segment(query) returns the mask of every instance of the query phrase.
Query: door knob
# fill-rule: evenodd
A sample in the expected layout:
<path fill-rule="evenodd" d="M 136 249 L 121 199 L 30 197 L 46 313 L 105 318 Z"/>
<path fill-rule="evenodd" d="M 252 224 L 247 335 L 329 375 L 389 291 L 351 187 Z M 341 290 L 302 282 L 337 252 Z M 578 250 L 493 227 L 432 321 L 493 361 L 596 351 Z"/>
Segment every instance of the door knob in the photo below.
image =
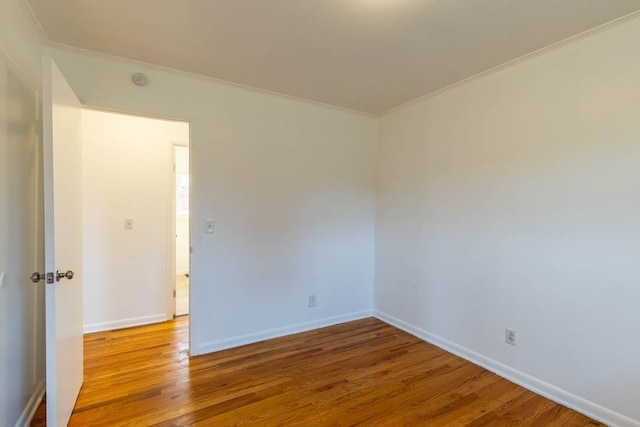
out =
<path fill-rule="evenodd" d="M 74 272 L 70 270 L 69 270 L 65 272 L 60 272 L 59 270 L 57 271 L 56 272 L 56 281 L 60 281 L 61 279 L 65 278 L 69 280 L 73 279 L 74 275 Z"/>
<path fill-rule="evenodd" d="M 30 277 L 33 283 L 37 283 L 41 280 L 45 280 L 46 276 L 46 274 L 41 274 L 37 272 L 34 272 Z"/>

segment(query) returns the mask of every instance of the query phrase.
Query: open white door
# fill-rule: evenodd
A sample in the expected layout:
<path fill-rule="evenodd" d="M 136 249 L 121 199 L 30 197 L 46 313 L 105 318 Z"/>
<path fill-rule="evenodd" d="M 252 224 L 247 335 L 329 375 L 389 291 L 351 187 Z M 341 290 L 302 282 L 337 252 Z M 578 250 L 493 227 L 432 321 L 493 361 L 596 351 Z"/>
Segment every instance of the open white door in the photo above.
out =
<path fill-rule="evenodd" d="M 47 426 L 67 426 L 83 380 L 82 250 L 81 158 L 81 104 L 52 59 L 45 57 L 43 61 L 43 151 L 44 173 L 44 212 L 46 287 L 46 372 Z"/>

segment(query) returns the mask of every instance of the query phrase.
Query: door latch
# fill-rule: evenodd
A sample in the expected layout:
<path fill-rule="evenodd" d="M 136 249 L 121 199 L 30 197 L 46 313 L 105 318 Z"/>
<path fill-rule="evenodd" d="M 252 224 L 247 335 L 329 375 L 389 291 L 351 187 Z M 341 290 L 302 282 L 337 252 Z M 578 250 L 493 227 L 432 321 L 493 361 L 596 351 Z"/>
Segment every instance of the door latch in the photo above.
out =
<path fill-rule="evenodd" d="M 34 272 L 30 277 L 30 278 L 33 283 L 37 283 L 42 280 L 43 282 L 45 279 L 47 284 L 51 284 L 54 283 L 54 275 L 53 273 L 49 273 L 43 274 L 36 272 Z"/>

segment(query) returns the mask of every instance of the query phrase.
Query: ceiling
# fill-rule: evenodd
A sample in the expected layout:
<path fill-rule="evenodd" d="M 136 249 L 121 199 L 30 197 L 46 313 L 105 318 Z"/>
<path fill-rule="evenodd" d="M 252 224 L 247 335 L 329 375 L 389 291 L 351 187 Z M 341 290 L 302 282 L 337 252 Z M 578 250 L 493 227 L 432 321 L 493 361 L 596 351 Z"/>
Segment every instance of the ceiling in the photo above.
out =
<path fill-rule="evenodd" d="M 145 62 L 368 113 L 377 114 L 529 53 L 640 9 L 640 0 L 134 0 L 89 1 L 85 0 L 27 0 L 49 39 L 53 42 Z"/>

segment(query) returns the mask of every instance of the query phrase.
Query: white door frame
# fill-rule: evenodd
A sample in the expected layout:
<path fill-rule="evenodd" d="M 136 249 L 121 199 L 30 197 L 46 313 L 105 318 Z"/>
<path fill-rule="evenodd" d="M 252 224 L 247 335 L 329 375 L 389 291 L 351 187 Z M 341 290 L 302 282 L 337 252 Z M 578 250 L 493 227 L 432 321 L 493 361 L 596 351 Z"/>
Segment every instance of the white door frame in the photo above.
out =
<path fill-rule="evenodd" d="M 167 320 L 173 319 L 175 312 L 175 301 L 173 297 L 173 291 L 175 287 L 175 188 L 175 177 L 170 184 L 168 181 L 165 185 L 171 189 L 171 199 L 173 202 L 168 204 L 168 208 L 171 212 L 170 221 L 166 228 L 167 237 L 169 238 L 168 242 L 173 242 L 173 244 L 167 244 L 168 248 L 166 254 L 167 275 L 166 286 L 166 306 Z M 127 110 L 104 108 L 97 106 L 92 106 L 82 105 L 83 109 L 114 113 L 136 117 L 155 119 L 185 123 L 189 127 L 188 140 L 185 142 L 174 142 L 170 143 L 171 157 L 173 161 L 173 146 L 177 145 L 189 147 L 190 178 L 192 174 L 191 167 L 193 157 L 192 148 L 192 123 L 188 120 L 167 116 L 161 116 L 129 111 Z M 188 351 L 193 355 L 196 348 L 194 325 L 191 320 L 188 325 L 189 331 Z M 191 253 L 189 259 L 189 268 L 190 272 L 189 281 L 189 314 L 191 319 L 193 318 L 192 290 L 194 284 L 191 272 Z M 192 234 L 193 226 L 192 222 L 193 200 L 193 192 L 190 184 L 190 204 L 189 227 L 189 246 L 192 247 Z M 172 168 L 173 162 L 167 167 Z M 173 171 L 170 176 L 174 176 Z"/>
<path fill-rule="evenodd" d="M 169 250 L 169 293 L 169 310 L 166 312 L 171 313 L 172 319 L 176 314 L 176 278 L 177 262 L 176 245 L 177 241 L 176 232 L 177 217 L 176 182 L 177 177 L 176 162 L 176 147 L 183 147 L 189 149 L 189 157 L 191 157 L 189 142 L 172 142 L 170 147 L 171 153 L 172 182 L 169 188 L 171 193 L 170 216 L 169 214 L 170 221 L 168 233 L 170 243 L 171 242 Z M 191 245 L 191 188 L 189 191 L 189 200 L 190 202 L 188 223 L 189 231 L 189 249 Z M 191 295 L 189 295 L 189 314 L 191 313 Z M 191 285 L 190 263 L 190 255 L 189 258 L 189 279 Z M 191 286 L 189 288 L 189 294 L 191 293 Z M 191 158 L 188 159 L 190 164 Z"/>

